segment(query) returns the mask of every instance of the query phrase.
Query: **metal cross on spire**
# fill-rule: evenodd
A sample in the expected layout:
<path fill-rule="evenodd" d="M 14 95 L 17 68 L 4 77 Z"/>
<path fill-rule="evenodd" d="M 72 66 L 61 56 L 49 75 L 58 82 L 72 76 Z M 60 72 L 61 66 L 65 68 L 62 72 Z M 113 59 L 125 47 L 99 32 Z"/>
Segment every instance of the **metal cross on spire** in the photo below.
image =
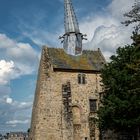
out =
<path fill-rule="evenodd" d="M 78 23 L 71 0 L 64 0 L 64 5 L 65 15 L 64 20 L 65 30 L 65 34 L 59 39 L 63 39 L 63 47 L 66 53 L 70 54 L 71 55 L 78 55 L 82 54 L 82 40 L 85 39 L 83 34 L 81 33 L 80 32 Z"/>

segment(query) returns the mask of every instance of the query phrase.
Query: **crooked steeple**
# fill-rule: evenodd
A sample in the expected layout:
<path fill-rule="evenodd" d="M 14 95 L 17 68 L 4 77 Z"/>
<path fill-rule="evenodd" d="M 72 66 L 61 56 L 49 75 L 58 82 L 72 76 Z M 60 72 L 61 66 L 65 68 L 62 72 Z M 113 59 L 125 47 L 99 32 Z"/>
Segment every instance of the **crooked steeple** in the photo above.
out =
<path fill-rule="evenodd" d="M 71 0 L 64 0 L 64 5 L 65 15 L 64 20 L 65 30 L 65 34 L 61 37 L 60 38 L 60 39 L 63 38 L 63 47 L 66 53 L 70 54 L 71 55 L 78 55 L 82 54 L 82 40 L 84 39 L 83 36 L 85 36 L 81 33 L 80 32 L 78 23 Z"/>

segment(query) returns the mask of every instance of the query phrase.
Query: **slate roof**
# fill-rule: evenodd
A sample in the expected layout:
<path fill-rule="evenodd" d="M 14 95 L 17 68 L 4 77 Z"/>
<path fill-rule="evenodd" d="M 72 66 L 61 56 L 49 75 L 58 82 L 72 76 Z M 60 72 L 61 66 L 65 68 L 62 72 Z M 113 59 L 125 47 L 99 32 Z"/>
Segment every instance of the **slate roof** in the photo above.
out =
<path fill-rule="evenodd" d="M 52 66 L 53 64 L 53 68 L 61 69 L 80 70 L 85 70 L 100 71 L 104 64 L 106 63 L 104 58 L 99 48 L 97 51 L 83 50 L 83 51 L 82 55 L 76 56 L 69 55 L 66 53 L 65 53 L 63 49 L 59 48 L 46 48 L 49 56 L 51 60 Z"/>

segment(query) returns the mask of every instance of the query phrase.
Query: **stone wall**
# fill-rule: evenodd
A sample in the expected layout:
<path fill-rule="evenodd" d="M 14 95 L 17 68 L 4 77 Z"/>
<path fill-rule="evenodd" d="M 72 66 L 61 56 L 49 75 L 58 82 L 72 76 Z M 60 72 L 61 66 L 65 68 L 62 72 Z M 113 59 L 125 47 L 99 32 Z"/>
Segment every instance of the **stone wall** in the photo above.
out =
<path fill-rule="evenodd" d="M 36 91 L 33 108 L 32 117 L 30 139 L 35 140 L 90 140 L 94 140 L 94 138 L 90 139 L 89 121 L 89 117 L 96 117 L 96 112 L 90 113 L 89 99 L 97 99 L 97 109 L 99 104 L 99 92 L 102 90 L 100 84 L 100 75 L 96 73 L 85 73 L 86 79 L 86 84 L 78 84 L 78 72 L 63 72 L 57 71 L 54 72 L 46 53 L 43 49 L 39 72 Z M 70 82 L 70 88 L 71 96 L 68 101 L 71 102 L 67 105 L 70 109 L 68 111 L 65 109 L 64 100 L 62 94 L 62 86 Z M 99 138 L 99 132 L 95 125 L 95 134 L 96 140 L 100 139 Z M 66 113 L 68 116 L 71 111 L 72 115 L 69 120 L 66 117 Z"/>

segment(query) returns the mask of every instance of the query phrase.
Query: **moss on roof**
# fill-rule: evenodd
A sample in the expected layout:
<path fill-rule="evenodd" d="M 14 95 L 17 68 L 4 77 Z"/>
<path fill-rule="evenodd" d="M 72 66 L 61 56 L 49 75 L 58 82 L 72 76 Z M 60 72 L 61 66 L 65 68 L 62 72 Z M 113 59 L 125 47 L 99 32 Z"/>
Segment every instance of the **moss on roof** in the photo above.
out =
<path fill-rule="evenodd" d="M 83 70 L 93 70 L 100 71 L 104 64 L 105 64 L 105 60 L 103 56 L 100 51 L 101 50 L 96 51 L 84 50 L 83 51 L 82 55 L 76 56 L 69 55 L 66 53 L 65 53 L 63 49 L 59 48 L 45 48 L 48 53 L 49 56 L 51 60 L 52 64 L 54 68 L 66 69 Z"/>

